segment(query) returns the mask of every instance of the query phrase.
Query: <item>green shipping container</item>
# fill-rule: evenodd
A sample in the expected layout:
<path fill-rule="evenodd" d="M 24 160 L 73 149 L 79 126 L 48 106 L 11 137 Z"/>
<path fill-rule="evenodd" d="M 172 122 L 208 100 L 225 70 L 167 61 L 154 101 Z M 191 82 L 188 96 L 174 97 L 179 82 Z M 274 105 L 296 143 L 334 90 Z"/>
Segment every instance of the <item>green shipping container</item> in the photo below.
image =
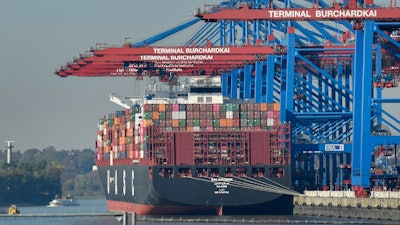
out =
<path fill-rule="evenodd" d="M 152 112 L 144 112 L 144 119 L 152 119 Z"/>
<path fill-rule="evenodd" d="M 193 126 L 195 127 L 199 127 L 200 125 L 200 120 L 198 119 L 194 119 L 193 122 Z"/>
<path fill-rule="evenodd" d="M 159 112 L 159 118 L 161 119 L 165 119 L 166 117 L 166 113 L 164 112 Z"/>
<path fill-rule="evenodd" d="M 109 119 L 108 121 L 107 119 L 107 126 L 109 127 L 113 126 L 114 122 L 114 120 L 113 119 Z"/>
<path fill-rule="evenodd" d="M 186 120 L 184 119 L 179 119 L 179 127 L 186 127 Z"/>
<path fill-rule="evenodd" d="M 223 112 L 227 111 L 227 104 L 220 104 L 220 112 Z"/>
<path fill-rule="evenodd" d="M 213 122 L 213 127 L 220 127 L 220 120 L 218 119 L 214 119 Z"/>

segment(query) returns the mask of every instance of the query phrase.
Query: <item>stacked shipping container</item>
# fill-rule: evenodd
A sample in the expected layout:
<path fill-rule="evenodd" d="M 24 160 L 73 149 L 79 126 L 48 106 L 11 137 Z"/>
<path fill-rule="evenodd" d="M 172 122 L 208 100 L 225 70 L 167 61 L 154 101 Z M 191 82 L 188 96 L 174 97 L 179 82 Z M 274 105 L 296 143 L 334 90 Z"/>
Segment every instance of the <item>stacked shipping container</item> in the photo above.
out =
<path fill-rule="evenodd" d="M 178 165 L 182 164 L 195 165 L 242 165 L 250 163 L 277 164 L 289 164 L 290 136 L 290 130 L 288 125 L 280 125 L 279 103 L 267 104 L 244 103 L 240 104 L 226 103 L 223 104 L 147 104 L 143 106 L 141 114 L 136 108 L 107 115 L 99 121 L 97 139 L 96 143 L 98 154 L 98 160 L 119 159 L 151 160 L 152 163 L 160 165 Z"/>

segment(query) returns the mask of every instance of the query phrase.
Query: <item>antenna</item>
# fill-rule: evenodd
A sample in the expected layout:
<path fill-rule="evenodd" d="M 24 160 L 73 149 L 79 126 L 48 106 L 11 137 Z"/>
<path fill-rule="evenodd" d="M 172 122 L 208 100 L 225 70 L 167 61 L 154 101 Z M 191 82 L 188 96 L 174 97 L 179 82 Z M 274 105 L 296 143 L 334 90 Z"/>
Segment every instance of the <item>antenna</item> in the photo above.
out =
<path fill-rule="evenodd" d="M 11 163 L 12 159 L 12 148 L 15 147 L 11 144 L 15 141 L 5 141 L 7 144 L 7 162 L 8 164 Z"/>

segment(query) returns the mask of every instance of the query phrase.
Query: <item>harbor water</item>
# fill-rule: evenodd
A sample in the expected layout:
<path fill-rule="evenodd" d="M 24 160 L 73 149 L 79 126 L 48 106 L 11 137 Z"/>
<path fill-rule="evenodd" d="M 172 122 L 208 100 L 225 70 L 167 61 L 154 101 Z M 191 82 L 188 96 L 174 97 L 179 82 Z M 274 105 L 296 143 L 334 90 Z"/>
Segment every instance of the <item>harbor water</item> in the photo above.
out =
<path fill-rule="evenodd" d="M 28 217 L 14 216 L 0 217 L 0 225 L 120 225 L 119 218 L 113 215 L 100 215 L 108 213 L 105 199 L 79 199 L 80 206 L 68 206 L 51 207 L 41 206 L 20 206 L 18 207 L 22 215 L 29 215 Z M 397 224 L 396 221 L 381 221 L 327 217 L 321 217 L 281 215 L 271 216 L 177 216 L 136 216 L 136 225 L 171 225 L 175 224 L 180 225 L 197 225 L 214 224 L 229 225 L 252 224 L 343 224 Z M 128 224 L 132 224 L 132 215 L 128 214 Z"/>

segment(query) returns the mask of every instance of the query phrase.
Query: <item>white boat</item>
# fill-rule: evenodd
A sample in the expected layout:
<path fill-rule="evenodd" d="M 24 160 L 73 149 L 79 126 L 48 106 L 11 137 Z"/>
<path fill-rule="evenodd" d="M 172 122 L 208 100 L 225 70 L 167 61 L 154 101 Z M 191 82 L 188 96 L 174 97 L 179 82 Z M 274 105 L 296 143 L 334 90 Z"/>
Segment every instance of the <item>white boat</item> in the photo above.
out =
<path fill-rule="evenodd" d="M 60 198 L 57 194 L 49 203 L 50 208 L 51 207 L 62 206 L 79 206 L 77 199 L 72 196 L 68 195 Z"/>

